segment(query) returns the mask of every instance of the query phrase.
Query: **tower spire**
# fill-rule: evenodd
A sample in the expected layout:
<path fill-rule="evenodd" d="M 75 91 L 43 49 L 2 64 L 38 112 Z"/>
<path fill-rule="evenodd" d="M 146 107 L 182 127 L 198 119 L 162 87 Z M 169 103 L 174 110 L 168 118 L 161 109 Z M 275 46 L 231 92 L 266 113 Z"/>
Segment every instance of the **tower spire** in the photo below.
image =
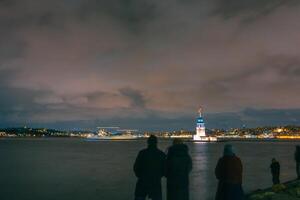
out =
<path fill-rule="evenodd" d="M 198 111 L 200 117 L 202 117 L 202 107 L 200 107 Z"/>

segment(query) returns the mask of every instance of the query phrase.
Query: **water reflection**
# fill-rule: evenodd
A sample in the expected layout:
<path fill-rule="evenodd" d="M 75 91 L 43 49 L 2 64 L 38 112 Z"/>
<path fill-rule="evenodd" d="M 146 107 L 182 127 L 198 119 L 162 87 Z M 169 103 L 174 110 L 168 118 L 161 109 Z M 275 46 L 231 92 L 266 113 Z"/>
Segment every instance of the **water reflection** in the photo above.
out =
<path fill-rule="evenodd" d="M 191 199 L 198 199 L 200 195 L 202 199 L 209 199 L 213 198 L 215 189 L 216 183 L 214 176 L 214 167 L 216 162 L 215 161 L 216 154 L 215 149 L 212 148 L 212 144 L 206 143 L 195 143 L 191 144 L 191 154 L 193 159 L 194 165 L 194 169 L 191 175 Z"/>
<path fill-rule="evenodd" d="M 99 199 L 104 200 L 116 199 L 129 200 L 133 199 L 133 195 L 136 179 L 133 173 L 132 167 L 138 151 L 146 146 L 146 141 L 120 141 L 112 142 L 108 141 L 96 142 L 88 142 L 80 140 L 61 139 L 23 140 L 13 140 L 0 140 L 1 149 L 0 154 L 1 165 L 0 166 L 0 189 L 1 187 L 0 199 L 21 200 L 34 200 L 38 199 L 49 200 L 56 199 L 71 200 L 77 200 L 84 199 L 95 200 Z M 296 178 L 295 162 L 293 158 L 296 142 L 278 142 L 274 143 L 250 142 L 232 142 L 237 152 L 243 163 L 244 169 L 243 185 L 246 192 L 260 188 L 270 187 L 272 183 L 269 166 L 271 158 L 274 157 L 281 163 L 281 180 L 285 181 Z M 223 151 L 224 143 L 188 143 L 191 156 L 193 160 L 193 169 L 190 175 L 190 200 L 209 200 L 214 199 L 217 183 L 214 173 L 215 166 Z M 169 140 L 159 142 L 160 149 L 165 150 L 173 142 Z"/>

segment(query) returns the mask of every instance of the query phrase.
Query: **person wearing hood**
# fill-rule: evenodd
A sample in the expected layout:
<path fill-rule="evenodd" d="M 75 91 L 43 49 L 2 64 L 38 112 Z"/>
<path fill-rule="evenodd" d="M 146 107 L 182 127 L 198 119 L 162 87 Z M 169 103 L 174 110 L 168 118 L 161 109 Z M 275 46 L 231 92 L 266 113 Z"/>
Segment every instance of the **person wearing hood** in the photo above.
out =
<path fill-rule="evenodd" d="M 168 148 L 167 159 L 166 173 L 167 181 L 167 200 L 188 200 L 189 198 L 189 173 L 191 172 L 192 168 L 192 160 L 188 152 L 188 147 L 179 139 L 175 139 L 172 146 Z"/>
<path fill-rule="evenodd" d="M 218 180 L 218 187 L 215 200 L 240 200 L 244 199 L 244 195 L 242 187 L 242 178 L 243 168 L 242 163 L 239 157 L 236 156 L 234 152 L 233 146 L 227 143 L 224 147 L 224 151 L 223 155 L 219 160 L 215 169 L 215 175 Z"/>

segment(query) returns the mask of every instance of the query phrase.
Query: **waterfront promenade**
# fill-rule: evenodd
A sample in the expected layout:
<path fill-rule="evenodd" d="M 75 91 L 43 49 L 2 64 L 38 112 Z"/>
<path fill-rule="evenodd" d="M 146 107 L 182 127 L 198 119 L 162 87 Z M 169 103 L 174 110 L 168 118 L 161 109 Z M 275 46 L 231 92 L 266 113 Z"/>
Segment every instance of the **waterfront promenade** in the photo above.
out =
<path fill-rule="evenodd" d="M 246 198 L 248 200 L 299 200 L 300 198 L 300 180 L 291 180 L 293 181 L 289 181 L 282 184 L 276 185 L 272 187 L 265 189 L 259 189 L 248 194 Z"/>

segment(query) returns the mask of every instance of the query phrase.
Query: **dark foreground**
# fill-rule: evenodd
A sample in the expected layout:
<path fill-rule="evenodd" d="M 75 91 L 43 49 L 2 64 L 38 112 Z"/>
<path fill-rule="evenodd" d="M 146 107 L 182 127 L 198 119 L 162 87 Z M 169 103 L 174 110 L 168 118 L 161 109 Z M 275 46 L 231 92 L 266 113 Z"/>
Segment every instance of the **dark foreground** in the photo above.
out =
<path fill-rule="evenodd" d="M 267 189 L 254 191 L 254 192 L 249 194 L 247 197 L 248 200 L 299 200 L 300 198 L 300 180 L 294 180 L 278 185 L 277 185 Z"/>

